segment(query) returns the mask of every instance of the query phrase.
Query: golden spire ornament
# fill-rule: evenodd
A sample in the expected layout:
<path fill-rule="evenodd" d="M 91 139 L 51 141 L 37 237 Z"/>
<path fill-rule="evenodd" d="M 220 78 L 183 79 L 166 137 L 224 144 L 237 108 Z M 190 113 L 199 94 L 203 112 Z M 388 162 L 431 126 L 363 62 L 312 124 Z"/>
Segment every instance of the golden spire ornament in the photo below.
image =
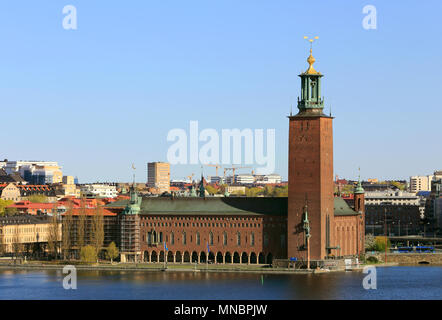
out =
<path fill-rule="evenodd" d="M 304 39 L 308 40 L 310 43 L 310 54 L 307 60 L 308 64 L 309 62 L 309 67 L 307 71 L 304 73 L 309 74 L 321 74 L 315 70 L 313 66 L 314 62 L 315 64 L 315 59 L 312 54 L 312 48 L 313 42 L 319 38 L 318 36 L 314 36 L 316 37 L 310 39 L 306 36 L 304 36 Z"/>

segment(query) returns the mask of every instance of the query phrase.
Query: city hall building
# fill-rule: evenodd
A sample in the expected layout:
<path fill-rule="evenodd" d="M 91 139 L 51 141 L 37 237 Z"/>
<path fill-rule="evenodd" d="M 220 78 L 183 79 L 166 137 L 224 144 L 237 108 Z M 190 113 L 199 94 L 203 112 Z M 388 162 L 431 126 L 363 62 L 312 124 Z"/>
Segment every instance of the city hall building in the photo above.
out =
<path fill-rule="evenodd" d="M 364 252 L 365 223 L 364 218 L 364 192 L 359 181 L 354 191 L 354 206 L 350 207 L 345 200 L 334 195 L 333 168 L 333 116 L 323 114 L 324 102 L 321 96 L 321 79 L 323 75 L 312 67 L 315 61 L 310 50 L 308 70 L 301 74 L 301 95 L 298 99 L 298 114 L 289 116 L 289 186 L 287 198 L 205 197 L 204 184 L 200 183 L 198 193 L 191 197 L 139 197 L 132 188 L 130 200 L 117 201 L 105 207 L 119 214 L 121 261 L 168 262 L 174 263 L 189 262 L 199 262 L 269 264 L 275 259 L 288 259 L 303 262 L 318 261 L 339 257 L 356 256 Z"/>

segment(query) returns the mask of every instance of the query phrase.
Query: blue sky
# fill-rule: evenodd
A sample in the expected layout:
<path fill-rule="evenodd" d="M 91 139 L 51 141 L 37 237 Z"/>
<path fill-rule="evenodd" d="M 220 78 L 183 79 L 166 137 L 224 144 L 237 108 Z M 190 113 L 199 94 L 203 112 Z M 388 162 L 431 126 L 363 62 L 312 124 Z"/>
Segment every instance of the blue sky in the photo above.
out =
<path fill-rule="evenodd" d="M 300 91 L 299 73 L 307 68 L 308 45 L 303 35 L 320 37 L 314 47 L 315 67 L 324 74 L 323 87 L 327 113 L 331 104 L 334 117 L 334 172 L 342 177 L 355 178 L 360 165 L 362 178 L 378 177 L 383 179 L 406 178 L 411 175 L 431 173 L 434 169 L 442 169 L 441 124 L 442 116 L 440 94 L 442 88 L 441 1 L 344 1 L 242 0 L 134 1 L 30 1 L 15 0 L 0 3 L 0 113 L 3 136 L 0 145 L 0 158 L 54 160 L 62 164 L 65 174 L 78 176 L 81 181 L 127 181 L 131 179 L 131 162 L 136 164 L 138 182 L 146 181 L 146 161 L 167 161 L 167 133 L 174 128 L 189 130 L 189 121 L 198 120 L 200 128 L 276 129 L 276 171 L 287 178 L 288 126 L 287 116 Z M 69 4 L 77 6 L 78 30 L 64 30 L 62 8 Z M 362 29 L 363 8 L 367 3 L 377 7 L 377 30 Z M 199 175 L 200 165 L 188 166 L 172 166 L 172 178 L 182 178 L 192 173 Z M 205 174 L 214 174 L 214 168 L 204 168 Z"/>

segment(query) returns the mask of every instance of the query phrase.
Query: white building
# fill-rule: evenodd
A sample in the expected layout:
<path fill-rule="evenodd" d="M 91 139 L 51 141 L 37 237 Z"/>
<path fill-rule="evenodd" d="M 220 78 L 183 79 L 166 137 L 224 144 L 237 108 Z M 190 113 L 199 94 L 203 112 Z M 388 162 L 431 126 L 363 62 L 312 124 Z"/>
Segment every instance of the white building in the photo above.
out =
<path fill-rule="evenodd" d="M 209 180 L 211 184 L 216 184 L 214 183 L 223 184 L 224 182 L 224 178 L 220 176 L 209 176 Z"/>
<path fill-rule="evenodd" d="M 61 168 L 58 164 L 58 162 L 52 161 L 7 161 L 4 169 L 8 174 L 19 173 L 22 178 L 29 182 L 33 184 L 45 184 L 58 183 L 62 182 L 62 173 Z"/>
<path fill-rule="evenodd" d="M 94 197 L 103 198 L 114 198 L 118 195 L 117 194 L 116 186 L 112 185 L 100 184 L 89 184 L 85 185 L 81 185 L 81 193 L 86 197 L 91 197 L 96 198 Z"/>
<path fill-rule="evenodd" d="M 271 174 L 267 175 L 255 175 L 255 183 L 260 184 L 278 184 L 282 182 L 282 177 L 278 174 Z"/>
<path fill-rule="evenodd" d="M 255 180 L 254 176 L 250 174 L 237 174 L 239 175 L 231 176 L 227 176 L 226 179 L 226 183 L 230 185 L 233 184 L 238 184 L 243 185 L 254 184 Z"/>
<path fill-rule="evenodd" d="M 389 190 L 390 191 L 381 191 L 365 192 L 365 205 L 379 205 L 383 204 L 398 205 L 414 205 L 418 206 L 421 205 L 421 197 L 417 196 L 415 193 Z"/>
<path fill-rule="evenodd" d="M 410 179 L 410 192 L 415 193 L 419 192 L 420 191 L 431 191 L 431 181 L 442 178 L 442 171 L 435 171 L 433 175 L 421 176 L 411 176 Z"/>

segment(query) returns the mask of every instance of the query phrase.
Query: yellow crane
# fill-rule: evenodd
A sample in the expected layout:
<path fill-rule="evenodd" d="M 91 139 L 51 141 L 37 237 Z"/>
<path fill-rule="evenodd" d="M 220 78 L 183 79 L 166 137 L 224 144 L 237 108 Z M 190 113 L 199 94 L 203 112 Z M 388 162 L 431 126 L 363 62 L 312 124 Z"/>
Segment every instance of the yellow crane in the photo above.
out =
<path fill-rule="evenodd" d="M 216 169 L 216 176 L 218 176 L 218 169 L 221 168 L 222 168 L 222 166 L 218 164 L 202 164 L 205 166 L 215 167 Z"/>
<path fill-rule="evenodd" d="M 194 182 L 193 181 L 193 178 L 195 174 L 193 173 L 189 176 L 186 177 L 189 179 L 190 183 Z"/>

